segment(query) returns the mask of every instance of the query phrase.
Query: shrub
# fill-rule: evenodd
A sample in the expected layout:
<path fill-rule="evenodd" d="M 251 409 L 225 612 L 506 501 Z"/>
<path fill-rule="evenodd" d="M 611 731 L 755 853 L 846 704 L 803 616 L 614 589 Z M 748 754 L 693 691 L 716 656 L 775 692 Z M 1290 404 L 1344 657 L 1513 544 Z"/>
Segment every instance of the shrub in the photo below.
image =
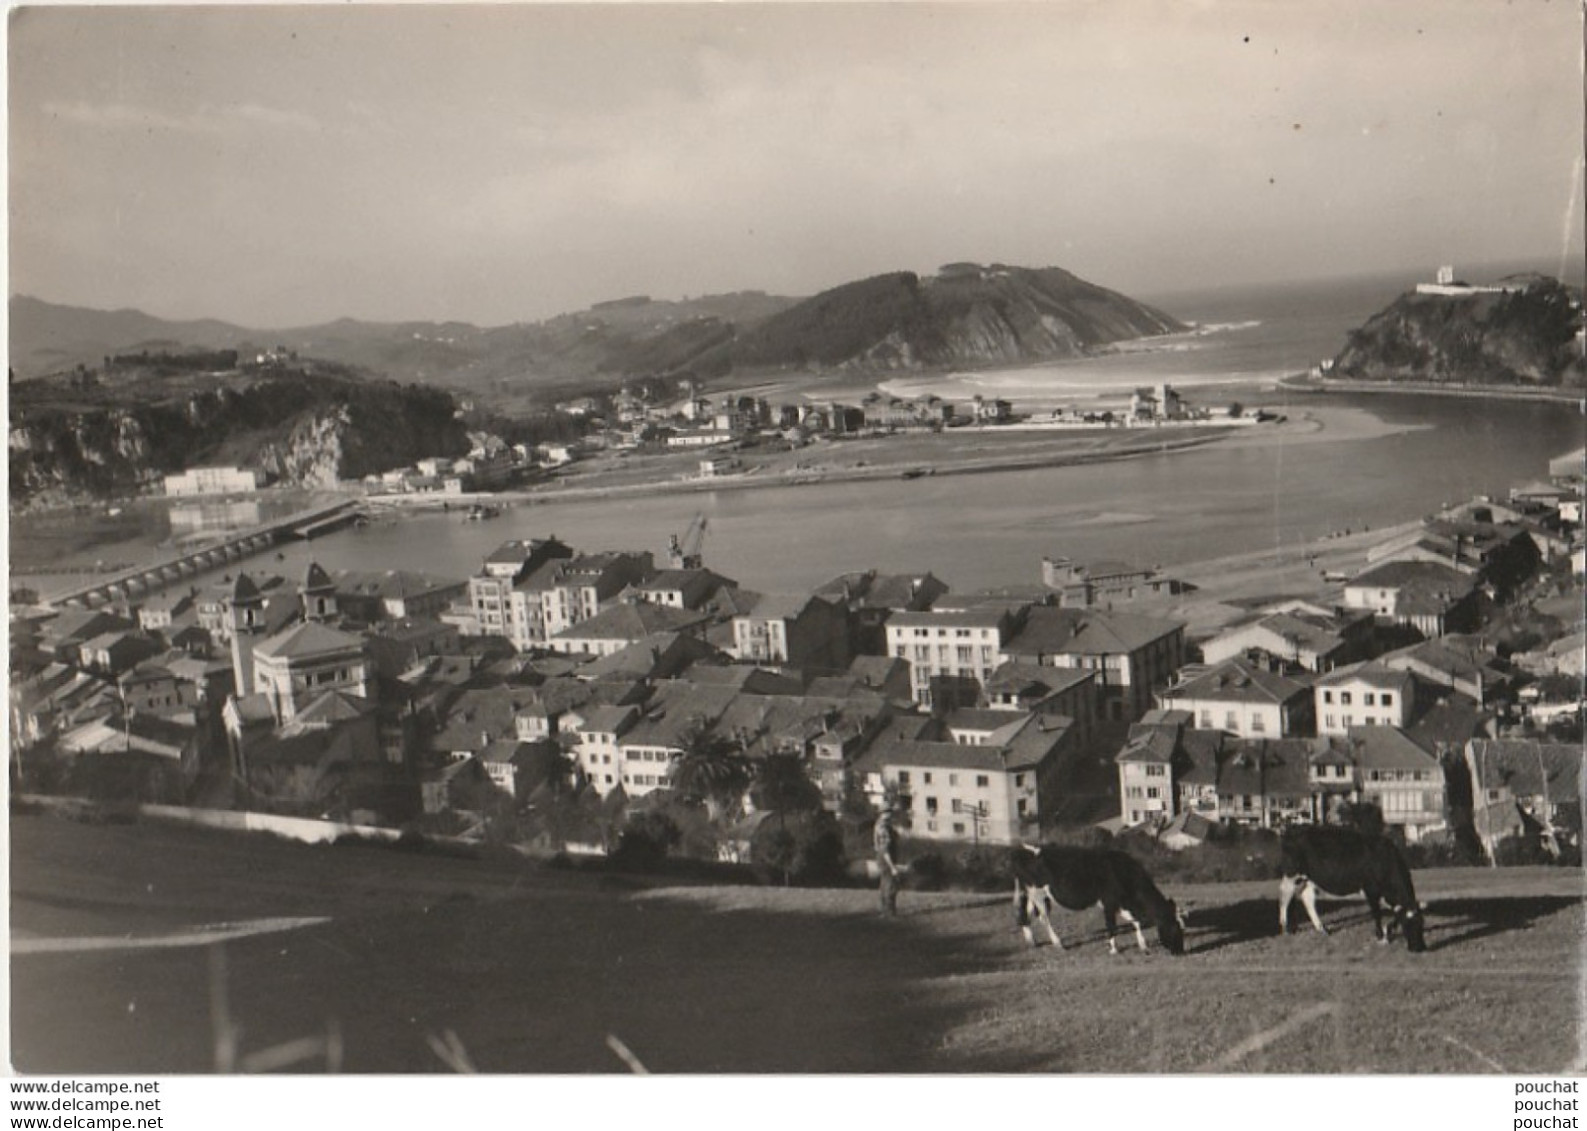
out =
<path fill-rule="evenodd" d="M 643 870 L 658 867 L 666 858 L 670 850 L 681 841 L 682 835 L 677 823 L 666 813 L 653 811 L 631 814 L 620 835 L 612 859 L 616 866 Z"/>
<path fill-rule="evenodd" d="M 751 844 L 751 858 L 762 881 L 808 885 L 822 885 L 842 882 L 846 875 L 847 863 L 841 829 L 831 813 L 815 811 L 777 821 L 763 822 Z"/>

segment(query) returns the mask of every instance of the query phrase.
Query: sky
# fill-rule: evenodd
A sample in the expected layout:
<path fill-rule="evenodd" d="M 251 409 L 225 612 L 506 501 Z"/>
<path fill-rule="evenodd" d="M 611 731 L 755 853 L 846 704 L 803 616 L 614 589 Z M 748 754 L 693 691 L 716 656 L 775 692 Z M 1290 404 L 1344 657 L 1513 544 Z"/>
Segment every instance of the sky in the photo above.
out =
<path fill-rule="evenodd" d="M 1062 268 L 1137 296 L 1215 286 L 1525 259 L 1556 265 L 1583 247 L 1581 13 L 1569 0 L 1327 0 L 1086 0 L 1017 4 L 974 2 L 162 7 L 14 8 L 8 34 L 9 290 L 57 302 L 282 328 L 337 318 L 527 322 L 635 293 L 667 299 L 745 289 L 801 296 L 863 276 L 967 260 Z"/>

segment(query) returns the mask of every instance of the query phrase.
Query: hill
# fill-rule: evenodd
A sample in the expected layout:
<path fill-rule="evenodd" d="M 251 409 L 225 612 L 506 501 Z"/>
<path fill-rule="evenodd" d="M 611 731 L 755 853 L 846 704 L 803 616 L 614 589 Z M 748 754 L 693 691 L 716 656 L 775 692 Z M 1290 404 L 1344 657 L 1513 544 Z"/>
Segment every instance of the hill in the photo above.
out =
<path fill-rule="evenodd" d="M 642 297 L 618 300 L 539 322 L 485 328 L 464 322 L 376 322 L 347 319 L 300 327 L 261 329 L 208 320 L 175 323 L 130 310 L 109 312 L 49 303 L 23 295 L 11 298 L 11 371 L 25 380 L 70 370 L 79 365 L 98 367 L 107 355 L 156 350 L 235 348 L 244 359 L 269 351 L 290 352 L 384 375 L 398 381 L 436 384 L 510 412 L 604 385 L 617 386 L 624 377 L 672 373 L 705 351 L 731 339 L 738 327 L 748 326 L 796 301 L 756 292 L 741 292 L 676 301 L 660 301 Z"/>
<path fill-rule="evenodd" d="M 156 484 L 165 473 L 205 463 L 260 468 L 284 483 L 320 486 L 407 464 L 428 455 L 461 455 L 469 448 L 453 397 L 443 390 L 374 379 L 349 368 L 320 362 L 235 368 L 235 351 L 213 353 L 112 355 L 109 366 L 13 384 L 10 391 L 9 471 L 12 505 L 80 496 L 127 493 Z"/>
<path fill-rule="evenodd" d="M 899 369 L 1006 364 L 1077 357 L 1117 341 L 1184 330 L 1183 324 L 1164 313 L 1054 267 L 1037 269 L 955 263 L 924 279 L 908 271 L 879 276 L 834 288 L 769 318 L 734 342 L 730 355 L 735 369 L 811 365 L 864 369 Z"/>
<path fill-rule="evenodd" d="M 1580 295 L 1551 277 L 1515 277 L 1494 288 L 1449 287 L 1446 293 L 1407 292 L 1350 334 L 1345 346 L 1334 359 L 1330 376 L 1337 379 L 1395 382 L 1552 387 L 1580 387 L 1584 381 L 1581 349 L 1575 337 L 1583 324 Z"/>
<path fill-rule="evenodd" d="M 634 295 L 538 322 L 484 328 L 465 322 L 373 322 L 345 319 L 310 326 L 266 330 L 209 320 L 171 323 L 133 310 L 109 312 L 57 305 L 20 295 L 11 300 L 11 367 L 23 379 L 99 365 L 107 355 L 153 351 L 236 349 L 244 360 L 271 351 L 318 358 L 404 381 L 437 384 L 498 411 L 514 413 L 643 377 L 705 377 L 796 369 L 874 371 L 939 367 L 972 367 L 1077 357 L 1114 342 L 1185 329 L 1168 315 L 1054 267 L 1037 269 L 960 263 L 923 277 L 904 271 L 852 282 L 802 300 L 749 291 L 672 301 Z"/>

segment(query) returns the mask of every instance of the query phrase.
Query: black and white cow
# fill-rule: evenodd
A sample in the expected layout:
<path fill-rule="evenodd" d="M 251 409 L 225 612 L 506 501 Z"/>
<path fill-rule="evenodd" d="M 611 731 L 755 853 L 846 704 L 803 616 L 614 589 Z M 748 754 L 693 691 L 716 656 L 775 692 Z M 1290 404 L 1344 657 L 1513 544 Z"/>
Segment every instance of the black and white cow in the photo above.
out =
<path fill-rule="evenodd" d="M 1281 933 L 1289 932 L 1289 907 L 1297 894 L 1317 931 L 1327 933 L 1315 909 L 1316 889 L 1341 897 L 1359 892 L 1365 894 L 1379 941 L 1389 942 L 1396 924 L 1403 929 L 1410 952 L 1425 951 L 1423 918 L 1405 858 L 1396 845 L 1381 835 L 1369 835 L 1347 828 L 1324 826 L 1295 826 L 1284 832 L 1281 841 L 1281 871 L 1279 906 Z M 1380 900 L 1390 905 L 1392 916 L 1387 933 L 1382 924 Z"/>
<path fill-rule="evenodd" d="M 1141 928 L 1143 922 L 1155 923 L 1160 941 L 1173 955 L 1184 953 L 1184 917 L 1174 903 L 1160 892 L 1140 863 L 1123 851 L 1050 845 L 1039 847 L 1021 844 L 1012 850 L 1016 920 L 1029 944 L 1037 946 L 1031 923 L 1033 916 L 1041 918 L 1053 945 L 1063 950 L 1063 945 L 1048 915 L 1053 901 L 1071 910 L 1081 910 L 1101 903 L 1110 953 L 1116 953 L 1115 926 L 1119 917 L 1134 928 L 1138 946 L 1143 952 L 1149 949 Z"/>

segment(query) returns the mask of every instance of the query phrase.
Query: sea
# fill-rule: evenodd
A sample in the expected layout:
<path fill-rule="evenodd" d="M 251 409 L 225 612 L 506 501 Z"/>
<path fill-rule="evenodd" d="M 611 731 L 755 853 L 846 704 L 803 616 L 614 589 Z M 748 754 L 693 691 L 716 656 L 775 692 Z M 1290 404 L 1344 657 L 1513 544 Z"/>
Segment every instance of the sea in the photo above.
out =
<path fill-rule="evenodd" d="M 488 521 L 469 521 L 458 512 L 419 512 L 281 547 L 274 559 L 255 559 L 258 568 L 298 577 L 311 559 L 330 569 L 413 569 L 461 577 L 478 570 L 483 556 L 505 539 L 556 536 L 581 549 L 650 549 L 660 558 L 670 538 L 704 515 L 706 565 L 762 592 L 805 592 L 840 573 L 855 570 L 930 571 L 960 590 L 1038 583 L 1042 557 L 1105 558 L 1161 566 L 1289 546 L 1334 533 L 1395 525 L 1476 494 L 1504 495 L 1513 484 L 1546 476 L 1548 460 L 1587 442 L 1587 419 L 1575 404 L 1391 394 L 1318 394 L 1289 390 L 1278 379 L 1306 371 L 1341 348 L 1348 332 L 1418 281 L 1410 274 L 1141 296 L 1198 329 L 1104 357 L 1018 369 L 902 377 L 884 385 L 900 395 L 1003 396 L 1024 411 L 1107 402 L 1137 386 L 1169 382 L 1192 403 L 1221 406 L 1233 400 L 1293 417 L 1311 415 L 1323 429 L 1290 441 L 1217 443 L 1204 448 L 1095 464 L 1019 471 L 515 505 Z"/>

